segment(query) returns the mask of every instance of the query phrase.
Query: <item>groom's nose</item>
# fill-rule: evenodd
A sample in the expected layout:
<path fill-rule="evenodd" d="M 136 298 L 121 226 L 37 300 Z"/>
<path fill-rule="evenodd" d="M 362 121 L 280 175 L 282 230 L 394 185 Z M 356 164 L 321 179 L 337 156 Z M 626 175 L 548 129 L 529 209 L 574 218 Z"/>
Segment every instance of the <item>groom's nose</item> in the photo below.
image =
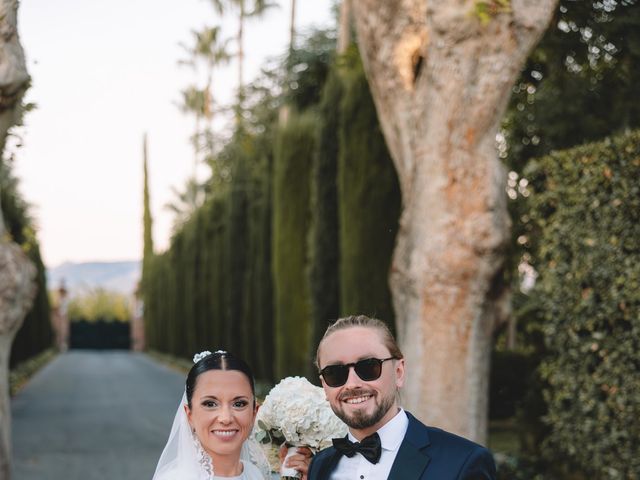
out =
<path fill-rule="evenodd" d="M 354 366 L 350 366 L 348 372 L 348 374 L 347 379 L 345 383 L 345 387 L 350 387 L 361 385 L 363 381 L 362 380 L 357 374 L 355 370 Z"/>

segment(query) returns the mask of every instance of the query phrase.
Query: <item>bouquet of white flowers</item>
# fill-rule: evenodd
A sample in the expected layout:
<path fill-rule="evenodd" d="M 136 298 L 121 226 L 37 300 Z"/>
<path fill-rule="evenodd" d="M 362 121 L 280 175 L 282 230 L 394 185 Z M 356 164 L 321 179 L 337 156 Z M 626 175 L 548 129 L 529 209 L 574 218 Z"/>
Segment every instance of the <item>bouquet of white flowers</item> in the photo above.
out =
<path fill-rule="evenodd" d="M 306 446 L 315 452 L 331 445 L 331 439 L 345 436 L 347 432 L 347 426 L 333 413 L 321 387 L 316 387 L 303 377 L 287 377 L 275 386 L 266 397 L 257 414 L 256 421 L 256 439 L 263 444 L 272 443 L 278 445 L 285 443 L 290 446 L 290 454 L 295 453 L 295 447 Z M 298 471 L 282 468 L 281 473 L 283 478 L 299 478 Z"/>

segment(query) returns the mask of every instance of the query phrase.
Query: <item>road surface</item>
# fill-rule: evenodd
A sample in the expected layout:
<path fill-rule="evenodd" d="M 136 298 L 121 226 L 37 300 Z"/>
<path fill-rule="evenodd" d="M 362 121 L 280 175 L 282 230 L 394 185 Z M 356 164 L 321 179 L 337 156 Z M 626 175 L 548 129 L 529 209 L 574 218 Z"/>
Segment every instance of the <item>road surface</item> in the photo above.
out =
<path fill-rule="evenodd" d="M 160 365 L 144 354 L 124 351 L 104 351 L 72 350 L 59 356 L 34 376 L 31 380 L 12 400 L 13 480 L 151 480 L 158 459 L 168 436 L 173 419 L 184 388 L 184 375 Z"/>

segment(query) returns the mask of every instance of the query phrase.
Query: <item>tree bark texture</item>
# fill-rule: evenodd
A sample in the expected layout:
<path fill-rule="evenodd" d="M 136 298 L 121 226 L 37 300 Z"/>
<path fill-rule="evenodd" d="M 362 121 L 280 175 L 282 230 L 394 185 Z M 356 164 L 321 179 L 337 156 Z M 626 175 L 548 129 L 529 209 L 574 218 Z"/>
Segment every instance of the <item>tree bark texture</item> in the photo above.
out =
<path fill-rule="evenodd" d="M 336 50 L 338 54 L 344 54 L 351 43 L 351 21 L 352 17 L 351 10 L 351 0 L 343 0 L 340 6 L 338 27 L 337 46 Z"/>
<path fill-rule="evenodd" d="M 402 403 L 424 421 L 485 444 L 487 427 L 489 363 L 493 328 L 507 308 L 507 295 L 499 280 L 510 227 L 505 198 L 505 173 L 495 151 L 495 137 L 513 85 L 527 56 L 548 25 L 558 0 L 512 0 L 508 11 L 496 11 L 485 25 L 476 14 L 476 0 L 357 0 L 352 6 L 361 54 L 385 137 L 397 170 L 404 202 L 390 274 L 399 341 L 406 357 L 408 375 Z"/>
<path fill-rule="evenodd" d="M 32 303 L 36 292 L 36 268 L 22 251 L 19 246 L 12 242 L 4 225 L 2 212 L 0 207 L 0 478 L 9 479 L 10 471 L 11 439 L 8 373 L 8 364 L 12 341 Z M 23 51 L 18 39 L 17 28 L 17 0 L 0 0 L 0 154 L 3 152 L 8 132 L 19 118 L 22 97 L 29 83 Z"/>

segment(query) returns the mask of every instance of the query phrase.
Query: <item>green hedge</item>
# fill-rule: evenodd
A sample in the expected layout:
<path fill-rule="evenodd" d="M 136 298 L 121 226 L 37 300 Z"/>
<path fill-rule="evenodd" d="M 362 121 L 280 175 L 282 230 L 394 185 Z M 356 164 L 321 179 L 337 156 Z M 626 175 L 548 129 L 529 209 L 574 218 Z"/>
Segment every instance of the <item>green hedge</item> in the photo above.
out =
<path fill-rule="evenodd" d="M 357 50 L 352 50 L 345 59 L 348 64 L 343 73 L 344 87 L 340 109 L 340 143 L 338 183 L 340 202 L 340 266 L 341 308 L 342 314 L 367 314 L 385 320 L 393 330 L 395 318 L 388 283 L 389 269 L 397 231 L 401 200 L 397 176 L 380 128 L 375 108 Z"/>
<path fill-rule="evenodd" d="M 534 162 L 526 173 L 534 188 L 531 203 L 536 247 L 534 257 L 539 276 L 535 294 L 539 296 L 544 317 L 544 331 L 549 354 L 540 369 L 547 387 L 544 393 L 548 408 L 545 421 L 551 430 L 542 450 L 550 464 L 563 465 L 563 471 L 586 478 L 637 479 L 640 469 L 640 297 L 640 133 L 635 133 L 553 154 Z"/>
<path fill-rule="evenodd" d="M 300 113 L 293 110 L 286 126 L 279 126 L 274 114 L 281 104 L 258 86 L 256 92 L 267 96 L 248 111 L 251 120 L 237 130 L 210 162 L 213 174 L 207 186 L 207 199 L 174 234 L 167 252 L 144 259 L 143 290 L 148 348 L 188 358 L 196 351 L 222 347 L 243 356 L 254 367 L 257 379 L 271 381 L 290 375 L 314 376 L 312 360 L 317 342 L 331 320 L 343 313 L 364 313 L 380 317 L 394 325 L 388 284 L 388 271 L 398 223 L 400 195 L 395 172 L 385 145 L 359 58 L 355 49 L 333 66 L 326 82 L 323 73 L 321 102 Z"/>
<path fill-rule="evenodd" d="M 339 145 L 339 116 L 343 85 L 336 66 L 330 73 L 323 90 L 320 104 L 316 134 L 317 149 L 314 155 L 311 176 L 311 221 L 308 242 L 309 255 L 308 272 L 310 292 L 312 329 L 311 340 L 312 350 L 318 345 L 330 321 L 339 317 L 340 310 L 339 261 L 340 256 L 337 176 Z"/>
<path fill-rule="evenodd" d="M 50 318 L 50 305 L 47 290 L 45 267 L 40 256 L 39 248 L 36 242 L 27 249 L 27 254 L 37 269 L 36 281 L 38 290 L 32 306 L 25 318 L 13 341 L 10 359 L 10 368 L 43 352 L 52 347 L 53 343 L 53 332 Z"/>
<path fill-rule="evenodd" d="M 315 144 L 315 123 L 318 119 L 312 111 L 302 115 L 292 115 L 288 122 L 278 133 L 275 147 L 273 185 L 273 256 L 276 374 L 278 378 L 290 375 L 299 375 L 303 372 L 310 372 L 311 366 L 310 343 L 311 339 L 310 322 L 310 305 L 308 284 L 306 275 L 307 253 L 306 245 L 310 220 L 310 173 Z"/>
<path fill-rule="evenodd" d="M 230 173 L 233 179 L 210 185 L 210 196 L 174 234 L 168 251 L 145 259 L 143 289 L 145 326 L 148 348 L 185 358 L 191 358 L 194 353 L 202 350 L 223 349 L 236 353 L 254 365 L 257 377 L 262 380 L 273 380 L 272 349 L 273 338 L 271 291 L 270 156 L 263 153 L 266 141 L 267 151 L 272 147 L 265 135 L 237 135 L 234 141 L 220 154 L 219 161 L 232 166 Z"/>

